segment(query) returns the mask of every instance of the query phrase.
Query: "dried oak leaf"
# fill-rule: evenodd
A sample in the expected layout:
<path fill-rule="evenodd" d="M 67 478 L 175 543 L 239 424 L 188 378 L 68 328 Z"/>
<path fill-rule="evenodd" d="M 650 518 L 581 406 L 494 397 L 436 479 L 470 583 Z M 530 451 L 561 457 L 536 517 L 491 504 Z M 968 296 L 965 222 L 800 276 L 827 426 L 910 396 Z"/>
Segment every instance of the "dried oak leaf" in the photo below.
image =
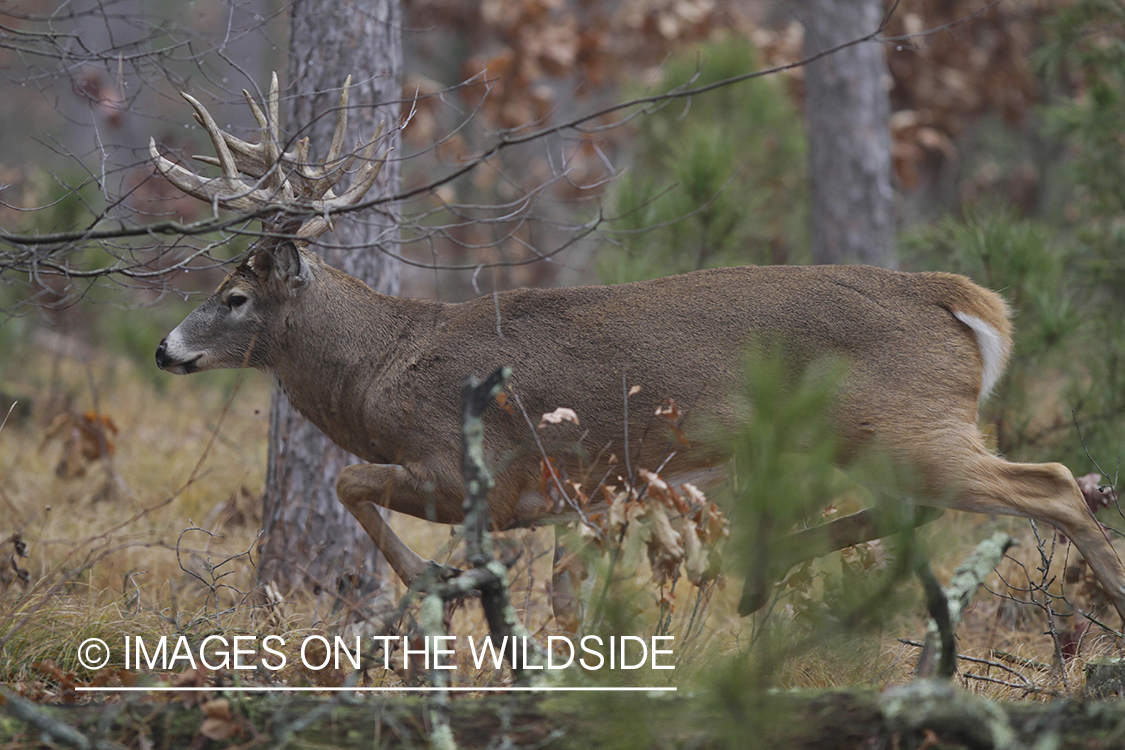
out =
<path fill-rule="evenodd" d="M 655 415 L 664 417 L 676 440 L 686 447 L 691 447 L 685 432 L 681 426 L 682 414 L 675 400 L 669 397 L 663 405 L 656 410 Z"/>
<path fill-rule="evenodd" d="M 659 587 L 672 580 L 675 576 L 680 564 L 684 559 L 684 548 L 680 534 L 671 524 L 663 507 L 659 505 L 651 505 L 645 515 L 649 523 L 646 546 L 655 584 Z"/>
<path fill-rule="evenodd" d="M 228 700 L 224 698 L 209 700 L 200 707 L 205 717 L 199 731 L 203 736 L 215 741 L 227 740 L 241 733 L 241 729 L 231 710 Z"/>
<path fill-rule="evenodd" d="M 616 532 L 620 531 L 644 514 L 645 510 L 644 504 L 636 499 L 635 493 L 629 490 L 623 490 L 614 494 L 608 505 L 607 515 L 609 527 Z"/>
<path fill-rule="evenodd" d="M 508 402 L 507 392 L 501 391 L 497 396 L 495 400 L 496 404 L 510 415 L 515 415 L 515 411 L 512 406 Z"/>

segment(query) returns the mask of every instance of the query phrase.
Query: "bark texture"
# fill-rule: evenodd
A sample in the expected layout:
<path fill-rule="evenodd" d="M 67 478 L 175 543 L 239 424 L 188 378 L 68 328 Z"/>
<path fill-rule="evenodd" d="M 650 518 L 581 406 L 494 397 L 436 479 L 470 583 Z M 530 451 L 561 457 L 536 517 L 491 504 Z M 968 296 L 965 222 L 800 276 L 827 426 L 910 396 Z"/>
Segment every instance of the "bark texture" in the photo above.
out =
<path fill-rule="evenodd" d="M 289 65 L 283 86 L 282 124 L 289 138 L 309 136 L 311 158 L 324 159 L 335 127 L 340 88 L 350 74 L 348 148 L 371 138 L 380 121 L 387 123 L 381 151 L 398 145 L 397 125 L 402 73 L 400 0 L 293 0 L 290 5 Z M 261 580 L 274 582 L 284 592 L 303 584 L 350 592 L 360 580 L 368 590 L 379 573 L 374 543 L 335 497 L 335 480 L 344 467 L 360 461 L 338 447 L 294 410 L 279 388 L 274 395 L 271 412 L 267 482 L 263 513 L 265 534 L 260 550 Z M 328 262 L 389 295 L 398 293 L 401 264 L 380 249 L 395 252 L 396 216 L 394 209 L 383 206 L 336 219 L 334 231 L 321 238 L 317 249 Z M 398 162 L 389 161 L 368 197 L 392 194 L 399 188 Z"/>
<path fill-rule="evenodd" d="M 809 145 L 810 203 L 812 257 L 815 263 L 865 263 L 887 267 L 895 266 L 891 142 L 889 130 L 888 74 L 883 46 L 871 41 L 845 49 L 810 64 L 805 71 Z M 816 54 L 835 45 L 862 37 L 877 29 L 885 13 L 881 0 L 801 0 L 798 6 L 805 29 L 805 54 Z"/>

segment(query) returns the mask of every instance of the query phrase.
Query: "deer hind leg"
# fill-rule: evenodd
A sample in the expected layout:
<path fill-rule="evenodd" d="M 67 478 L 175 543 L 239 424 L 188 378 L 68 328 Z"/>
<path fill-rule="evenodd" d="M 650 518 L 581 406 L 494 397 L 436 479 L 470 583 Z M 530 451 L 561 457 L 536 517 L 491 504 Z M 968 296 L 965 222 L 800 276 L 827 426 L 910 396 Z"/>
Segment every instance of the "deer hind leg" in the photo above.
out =
<path fill-rule="evenodd" d="M 1020 516 L 1047 522 L 1065 534 L 1077 547 L 1112 600 L 1119 614 L 1125 622 L 1125 568 L 1104 531 L 1089 509 L 1076 482 L 1068 469 L 1057 463 L 1035 464 L 1011 463 L 989 453 L 981 445 L 966 462 L 960 477 L 959 491 L 948 505 L 956 509 L 974 512 Z"/>
<path fill-rule="evenodd" d="M 377 506 L 427 519 L 426 508 L 433 506 L 433 493 L 427 493 L 401 465 L 360 464 L 347 467 L 337 479 L 337 497 L 367 532 L 398 577 L 409 587 L 421 583 L 425 570 L 438 564 L 423 559 L 400 539 L 390 527 Z"/>

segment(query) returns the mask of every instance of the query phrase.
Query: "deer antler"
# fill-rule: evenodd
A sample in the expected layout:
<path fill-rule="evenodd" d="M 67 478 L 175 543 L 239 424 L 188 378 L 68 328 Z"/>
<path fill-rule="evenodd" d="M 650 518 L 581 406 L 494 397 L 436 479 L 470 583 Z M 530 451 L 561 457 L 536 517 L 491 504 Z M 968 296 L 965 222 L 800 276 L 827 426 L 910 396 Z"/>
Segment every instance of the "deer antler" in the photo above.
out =
<path fill-rule="evenodd" d="M 243 92 L 262 133 L 257 144 L 245 142 L 221 130 L 204 106 L 188 93 L 181 94 L 195 110 L 195 117 L 211 137 L 217 157 L 193 155 L 196 160 L 219 167 L 222 174 L 217 177 L 203 177 L 170 161 L 159 153 L 154 139 L 150 139 L 150 154 L 158 171 L 181 190 L 203 201 L 236 211 L 250 211 L 270 204 L 307 209 L 317 214 L 302 223 L 296 234 L 303 239 L 313 239 L 331 228 L 328 217 L 332 210 L 357 204 L 371 188 L 386 162 L 389 150 L 373 159 L 376 143 L 385 126 L 381 123 L 368 144 L 358 156 L 361 162 L 347 189 L 338 196 L 333 190 L 358 157 L 356 151 L 341 158 L 347 126 L 347 103 L 351 77 L 345 81 L 339 103 L 336 127 L 326 160 L 317 166 L 308 162 L 309 138 L 299 139 L 293 151 L 283 152 L 279 144 L 279 102 L 277 77 L 275 72 L 266 103 L 268 117 L 247 90 Z M 249 183 L 242 175 L 253 179 Z"/>

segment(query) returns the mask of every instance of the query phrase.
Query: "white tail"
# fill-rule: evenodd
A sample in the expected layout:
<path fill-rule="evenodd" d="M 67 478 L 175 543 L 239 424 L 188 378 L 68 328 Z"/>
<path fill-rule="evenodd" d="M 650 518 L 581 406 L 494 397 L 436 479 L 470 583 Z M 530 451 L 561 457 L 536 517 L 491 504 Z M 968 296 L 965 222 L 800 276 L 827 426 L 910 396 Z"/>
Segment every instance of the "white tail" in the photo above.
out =
<path fill-rule="evenodd" d="M 611 471 L 608 456 L 630 454 L 634 466 L 656 466 L 665 460 L 671 442 L 655 409 L 672 397 L 686 413 L 682 426 L 690 438 L 715 421 L 733 425 L 739 417 L 731 399 L 751 340 L 779 340 L 798 360 L 837 355 L 850 365 L 833 423 L 852 451 L 875 441 L 920 477 L 928 502 L 967 511 L 1028 517 L 1055 525 L 1076 543 L 1124 616 L 1125 571 L 1068 470 L 1059 464 L 1013 464 L 989 452 L 976 425 L 978 401 L 997 383 L 1010 349 L 1009 311 L 999 296 L 960 276 L 937 273 L 911 274 L 858 266 L 724 268 L 617 286 L 517 290 L 457 305 L 382 296 L 359 281 L 330 267 L 304 248 L 306 241 L 329 229 L 324 212 L 360 201 L 380 168 L 369 144 L 349 188 L 337 197 L 333 190 L 352 162 L 340 158 L 344 113 L 325 166 L 307 165 L 307 143 L 286 154 L 277 145 L 276 80 L 266 116 L 252 103 L 263 132 L 261 144 L 249 145 L 220 132 L 199 102 L 189 98 L 219 153 L 220 177 L 200 178 L 152 152 L 158 169 L 183 190 L 205 201 L 240 209 L 277 203 L 311 217 L 293 226 L 280 211 L 271 224 L 293 239 L 265 238 L 215 292 L 166 337 L 157 351 L 158 366 L 179 374 L 217 368 L 253 367 L 275 372 L 295 407 L 341 446 L 370 463 L 347 468 L 338 479 L 338 494 L 407 584 L 420 577 L 426 563 L 397 538 L 373 505 L 445 524 L 461 522 L 463 492 L 459 470 L 459 388 L 467 374 L 485 375 L 502 364 L 513 368 L 509 389 L 533 415 L 568 406 L 580 413 L 586 444 L 602 451 L 595 457 L 566 453 L 581 433 L 571 424 L 553 428 L 560 440 L 548 448 L 574 476 Z M 555 520 L 562 515 L 540 497 L 540 455 L 523 416 L 495 409 L 486 418 L 485 451 L 500 464 L 489 502 L 494 526 L 504 529 Z M 703 439 L 668 459 L 664 473 L 673 476 L 721 464 L 727 456 Z M 825 529 L 824 549 L 879 531 L 854 519 Z M 627 426 L 622 417 L 622 379 L 642 389 L 631 399 Z M 743 609 L 754 609 L 760 597 L 748 596 Z"/>
<path fill-rule="evenodd" d="M 981 402 L 989 396 L 1002 375 L 1007 361 L 1011 346 L 1010 334 L 1002 332 L 988 322 L 969 314 L 953 310 L 954 315 L 972 330 L 976 336 L 982 360 L 982 381 L 980 398 Z"/>

